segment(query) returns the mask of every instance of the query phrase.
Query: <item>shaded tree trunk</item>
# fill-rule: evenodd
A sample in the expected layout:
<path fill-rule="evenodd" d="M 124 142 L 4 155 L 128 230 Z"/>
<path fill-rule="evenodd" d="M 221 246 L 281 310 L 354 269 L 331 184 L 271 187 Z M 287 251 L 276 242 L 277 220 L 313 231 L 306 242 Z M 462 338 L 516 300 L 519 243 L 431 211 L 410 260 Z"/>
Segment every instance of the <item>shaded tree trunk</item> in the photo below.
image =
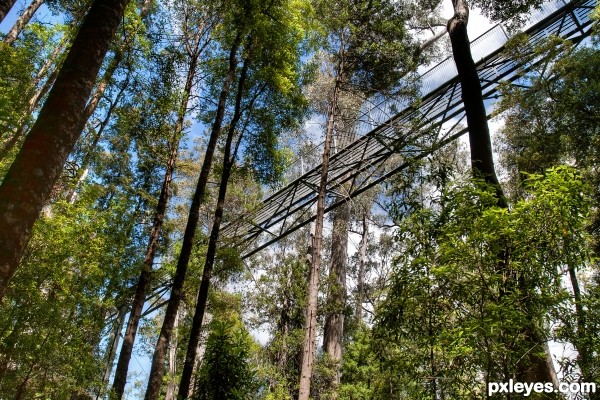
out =
<path fill-rule="evenodd" d="M 492 146 L 480 82 L 470 48 L 470 42 L 467 32 L 467 26 L 469 14 L 468 5 L 465 0 L 453 0 L 455 14 L 448 22 L 448 30 L 452 47 L 454 60 L 457 68 L 459 80 L 461 84 L 463 100 L 469 132 L 469 142 L 471 154 L 471 160 L 473 175 L 477 178 L 484 178 L 486 182 L 497 187 L 499 199 L 504 199 L 498 181 L 494 166 Z M 501 206 L 506 207 L 505 200 L 498 200 L 503 202 Z"/>
<path fill-rule="evenodd" d="M 17 38 L 23 29 L 31 19 L 40 6 L 44 3 L 44 0 L 33 0 L 29 6 L 17 20 L 7 35 L 4 39 L 4 43 L 11 45 Z"/>
<path fill-rule="evenodd" d="M 232 45 L 229 55 L 229 68 L 223 83 L 219 98 L 217 110 L 206 151 L 200 174 L 190 208 L 181 249 L 173 279 L 171 294 L 159 336 L 153 356 L 149 380 L 144 400 L 157 400 L 164 375 L 164 363 L 168 346 L 172 333 L 175 317 L 181 301 L 183 287 L 192 250 L 197 226 L 199 219 L 199 209 L 205 198 L 205 191 L 218 138 L 220 134 L 224 116 L 226 101 L 237 66 L 237 54 L 241 40 L 241 36 L 239 32 Z"/>
<path fill-rule="evenodd" d="M 366 254 L 368 243 L 369 230 L 368 223 L 369 211 L 365 210 L 363 213 L 362 220 L 363 230 L 359 250 L 359 267 L 357 281 L 357 296 L 355 312 L 355 316 L 356 320 L 359 325 L 363 322 L 362 310 L 364 299 L 364 281 L 366 262 Z"/>
<path fill-rule="evenodd" d="M 329 383 L 332 393 L 333 398 L 337 398 L 337 390 L 339 386 L 341 377 L 340 370 L 342 355 L 342 348 L 346 300 L 346 278 L 348 253 L 347 249 L 348 241 L 348 231 L 350 219 L 350 203 L 346 202 L 339 206 L 334 215 L 331 251 L 331 260 L 328 281 L 329 286 L 328 290 L 327 303 L 328 313 L 325 320 L 323 346 L 324 352 L 328 354 L 329 358 L 334 364 L 335 373 Z"/>
<path fill-rule="evenodd" d="M 220 228 L 222 220 L 226 193 L 230 175 L 236 156 L 237 148 L 232 152 L 232 145 L 236 127 L 241 117 L 241 104 L 245 83 L 250 62 L 249 58 L 245 58 L 238 82 L 234 114 L 229 125 L 225 146 L 223 159 L 223 169 L 219 186 L 218 198 L 205 259 L 201 284 L 198 293 L 196 306 L 192 322 L 189 340 L 178 393 L 178 399 L 188 399 L 190 392 L 190 387 L 200 339 L 203 319 L 206 308 L 211 277 L 215 261 Z"/>
<path fill-rule="evenodd" d="M 469 131 L 469 140 L 471 155 L 472 172 L 475 178 L 483 178 L 485 182 L 495 187 L 499 207 L 507 208 L 507 203 L 500 186 L 494 167 L 492 147 L 482 91 L 475 64 L 472 57 L 467 29 L 469 14 L 469 8 L 466 0 L 452 0 L 454 8 L 454 15 L 448 22 L 447 28 L 450 36 L 454 59 L 458 73 Z M 539 334 L 532 321 L 523 327 L 526 345 L 530 349 L 517 366 L 517 380 L 523 382 L 555 382 L 556 378 L 549 355 Z M 513 282 L 508 284 L 523 286 L 523 282 L 510 271 L 505 272 Z M 507 269 L 506 263 L 500 263 L 500 269 Z M 530 290 L 524 286 L 523 290 Z"/>
<path fill-rule="evenodd" d="M 51 91 L 20 151 L 8 171 L 0 188 L 0 299 L 1 302 L 9 282 L 16 270 L 26 245 L 29 240 L 33 226 L 59 177 L 65 162 L 81 132 L 78 128 L 81 123 L 83 110 L 110 43 L 123 16 L 124 9 L 129 0 L 95 0 L 83 22 Z"/>
<path fill-rule="evenodd" d="M 2 22 L 13 6 L 16 2 L 16 0 L 0 0 L 0 23 Z"/>
<path fill-rule="evenodd" d="M 177 159 L 179 144 L 184 125 L 185 118 L 196 72 L 197 63 L 200 55 L 199 51 L 199 36 L 195 50 L 188 69 L 185 86 L 174 133 L 171 142 L 171 152 L 166 166 L 165 173 L 155 213 L 144 260 L 138 280 L 125 335 L 119 358 L 113 386 L 113 398 L 120 400 L 123 395 L 126 382 L 129 364 L 147 292 L 151 282 L 153 266 L 170 195 L 171 183 Z"/>

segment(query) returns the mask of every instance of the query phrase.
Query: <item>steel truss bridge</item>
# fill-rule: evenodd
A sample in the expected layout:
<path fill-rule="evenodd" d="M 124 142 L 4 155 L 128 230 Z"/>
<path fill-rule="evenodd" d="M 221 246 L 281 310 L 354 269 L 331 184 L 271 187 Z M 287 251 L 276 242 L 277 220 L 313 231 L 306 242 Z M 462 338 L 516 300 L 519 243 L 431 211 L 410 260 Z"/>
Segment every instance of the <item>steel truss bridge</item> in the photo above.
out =
<path fill-rule="evenodd" d="M 420 100 L 417 105 L 409 105 L 397 99 L 375 100 L 361 109 L 355 130 L 357 139 L 330 158 L 326 195 L 326 212 L 361 194 L 466 133 L 467 129 L 461 128 L 465 113 L 455 63 L 450 56 L 420 76 Z M 490 103 L 499 96 L 499 85 L 503 82 L 517 82 L 522 72 L 542 62 L 542 58 L 534 55 L 532 47 L 553 35 L 579 43 L 590 34 L 592 26 L 590 15 L 595 6 L 595 0 L 572 1 L 552 0 L 533 12 L 523 30 L 528 36 L 528 47 L 519 51 L 522 56 L 514 60 L 503 51 L 510 37 L 505 24 L 498 24 L 471 42 L 471 50 L 478 72 L 489 118 L 491 111 Z M 259 208 L 224 227 L 222 235 L 228 238 L 237 238 L 233 241 L 244 259 L 315 220 L 312 207 L 316 202 L 322 166 L 315 167 L 265 199 Z"/>

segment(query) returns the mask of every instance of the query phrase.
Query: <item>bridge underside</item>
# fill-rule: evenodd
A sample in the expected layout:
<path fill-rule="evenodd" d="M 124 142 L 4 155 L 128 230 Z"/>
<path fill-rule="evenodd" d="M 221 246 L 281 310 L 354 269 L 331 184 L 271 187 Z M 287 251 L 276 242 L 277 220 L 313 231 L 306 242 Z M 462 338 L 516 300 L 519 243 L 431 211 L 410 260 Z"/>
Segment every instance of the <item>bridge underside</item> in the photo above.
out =
<path fill-rule="evenodd" d="M 421 76 L 420 83 L 421 100 L 415 105 L 404 106 L 399 100 L 384 100 L 375 102 L 376 106 L 364 107 L 356 126 L 358 139 L 331 157 L 327 185 L 327 212 L 377 185 L 406 168 L 412 163 L 429 155 L 467 132 L 462 126 L 465 116 L 457 74 L 453 59 L 449 57 Z M 527 48 L 519 49 L 520 59 L 513 59 L 503 51 L 509 38 L 506 28 L 500 23 L 470 43 L 476 64 L 489 116 L 493 100 L 499 97 L 499 85 L 503 82 L 516 83 L 523 72 L 545 61 L 533 54 L 533 47 L 552 35 L 579 43 L 590 34 L 592 22 L 589 15 L 595 6 L 595 0 L 574 1 L 576 2 L 554 1 L 545 4 L 541 10 L 534 11 L 524 31 L 529 37 Z M 251 255 L 315 220 L 311 209 L 316 202 L 322 166 L 317 166 L 266 199 L 257 210 L 230 223 L 223 230 L 223 236 L 232 239 L 244 258 Z"/>

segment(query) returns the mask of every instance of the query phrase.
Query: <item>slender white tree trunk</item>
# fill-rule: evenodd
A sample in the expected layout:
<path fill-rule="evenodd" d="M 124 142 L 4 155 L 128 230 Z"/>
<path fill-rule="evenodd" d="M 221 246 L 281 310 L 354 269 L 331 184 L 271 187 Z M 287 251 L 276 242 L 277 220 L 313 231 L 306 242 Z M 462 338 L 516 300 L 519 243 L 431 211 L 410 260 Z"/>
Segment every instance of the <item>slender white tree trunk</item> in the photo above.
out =
<path fill-rule="evenodd" d="M 4 40 L 5 43 L 10 45 L 15 41 L 23 29 L 31 19 L 35 13 L 44 2 L 44 0 L 33 0 L 29 6 L 17 20 L 11 29 L 8 33 Z"/>
<path fill-rule="evenodd" d="M 339 77 L 336 80 L 328 113 L 320 183 L 317 201 L 317 210 L 314 235 L 312 241 L 312 256 L 308 287 L 307 304 L 305 319 L 303 351 L 299 389 L 299 396 L 298 400 L 309 400 L 312 373 L 314 362 L 316 339 L 317 305 L 322 246 L 324 212 L 325 208 L 325 196 L 328 173 L 329 161 L 331 146 L 331 139 L 335 120 L 335 116 L 339 91 Z"/>

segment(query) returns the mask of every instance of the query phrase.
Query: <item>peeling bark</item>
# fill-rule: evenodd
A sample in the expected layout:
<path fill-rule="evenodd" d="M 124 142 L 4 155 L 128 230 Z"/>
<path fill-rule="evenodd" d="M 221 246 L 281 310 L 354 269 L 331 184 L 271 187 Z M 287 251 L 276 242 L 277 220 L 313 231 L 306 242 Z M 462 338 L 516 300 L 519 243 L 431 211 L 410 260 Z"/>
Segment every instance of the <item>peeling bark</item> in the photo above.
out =
<path fill-rule="evenodd" d="M 168 361 L 169 369 L 169 374 L 170 378 L 168 382 L 166 391 L 165 400 L 175 400 L 175 390 L 176 384 L 175 380 L 176 368 L 177 360 L 176 359 L 178 335 L 179 312 L 176 317 L 173 330 L 174 328 L 175 335 L 169 347 L 169 357 Z"/>
<path fill-rule="evenodd" d="M 195 61 L 189 68 L 184 96 L 173 136 L 170 142 L 171 150 L 166 167 L 160 194 L 153 219 L 153 223 L 149 237 L 145 255 L 138 280 L 125 335 L 120 353 L 112 389 L 114 398 L 120 400 L 123 395 L 130 361 L 134 343 L 146 296 L 151 282 L 153 266 L 158 247 L 159 240 L 168 204 L 172 179 L 177 159 L 179 143 L 183 126 L 191 88 L 191 84 L 195 71 Z"/>

